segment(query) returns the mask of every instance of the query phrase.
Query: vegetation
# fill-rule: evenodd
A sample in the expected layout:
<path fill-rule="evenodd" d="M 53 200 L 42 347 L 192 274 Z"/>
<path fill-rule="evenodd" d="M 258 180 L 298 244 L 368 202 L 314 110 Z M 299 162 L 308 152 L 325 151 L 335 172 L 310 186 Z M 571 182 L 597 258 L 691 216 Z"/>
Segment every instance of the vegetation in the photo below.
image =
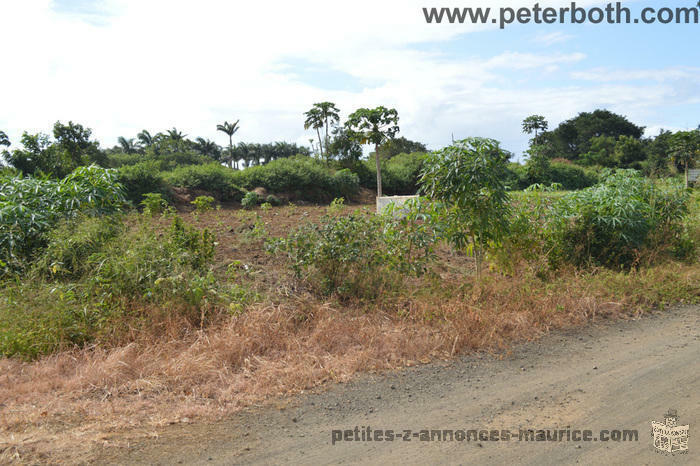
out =
<path fill-rule="evenodd" d="M 350 115 L 345 125 L 347 130 L 352 134 L 353 139 L 362 144 L 375 144 L 375 153 L 379 154 L 379 146 L 386 141 L 393 138 L 399 131 L 398 122 L 398 112 L 394 109 L 389 109 L 382 106 L 373 109 L 361 108 Z M 377 196 L 382 197 L 382 180 L 380 158 L 376 156 L 376 164 Z"/>
<path fill-rule="evenodd" d="M 574 121 L 579 147 L 574 158 L 561 152 L 556 139 L 542 117 L 533 118 L 524 129 L 533 133 L 525 164 L 509 162 L 510 154 L 492 139 L 469 138 L 432 152 L 416 141 L 392 137 L 398 129 L 394 112 L 385 109 L 387 126 L 374 128 L 374 110 L 356 112 L 346 123 L 330 117 L 321 129 L 316 154 L 293 144 L 229 144 L 225 150 L 206 138 L 190 138 L 181 130 L 125 137 L 113 148 L 101 150 L 83 127 L 67 125 L 33 151 L 30 145 L 10 146 L 0 133 L 4 162 L 21 161 L 0 171 L 0 363 L 6 382 L 0 389 L 9 433 L 55 432 L 46 426 L 64 425 L 66 412 L 82 413 L 78 422 L 113 425 L 178 422 L 183 416 L 216 416 L 273 394 L 305 389 L 328 380 L 345 380 L 359 370 L 394 368 L 477 349 L 500 349 L 517 340 L 536 338 L 551 329 L 583 324 L 600 316 L 637 315 L 650 308 L 700 300 L 698 243 L 700 239 L 700 193 L 684 186 L 680 175 L 698 161 L 694 134 L 664 132 L 647 139 L 598 125 L 602 122 L 633 130 L 615 115 L 599 114 Z M 385 193 L 426 195 L 378 216 L 370 199 L 378 180 Z M 360 144 L 375 134 L 384 134 L 373 155 L 363 158 Z M 17 149 L 32 156 L 11 158 Z M 598 127 L 585 141 L 587 127 Z"/>
<path fill-rule="evenodd" d="M 441 203 L 437 207 L 437 219 L 441 234 L 458 250 L 464 251 L 475 257 L 477 278 L 481 278 L 483 261 L 487 250 L 501 240 L 508 232 L 509 199 L 504 181 L 509 154 L 502 150 L 496 140 L 483 138 L 471 138 L 457 142 L 442 150 L 431 153 L 426 159 L 421 178 L 422 189 L 425 194 Z"/>
<path fill-rule="evenodd" d="M 0 275 L 25 269 L 39 249 L 46 245 L 46 234 L 61 220 L 79 215 L 101 215 L 119 211 L 122 207 L 124 199 L 122 186 L 117 182 L 115 172 L 91 166 L 77 168 L 74 172 L 59 181 L 46 178 L 33 178 L 19 175 L 0 179 Z"/>

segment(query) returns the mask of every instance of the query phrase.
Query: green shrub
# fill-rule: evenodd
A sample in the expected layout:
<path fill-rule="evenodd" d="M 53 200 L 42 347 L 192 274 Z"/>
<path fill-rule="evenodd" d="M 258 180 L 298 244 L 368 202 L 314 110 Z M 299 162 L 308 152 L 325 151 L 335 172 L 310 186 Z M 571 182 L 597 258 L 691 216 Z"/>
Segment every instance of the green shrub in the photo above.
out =
<path fill-rule="evenodd" d="M 359 188 L 358 177 L 348 170 L 342 170 L 335 172 L 327 167 L 324 163 L 306 156 L 296 156 L 289 158 L 276 160 L 264 165 L 251 167 L 241 171 L 233 172 L 234 181 L 240 186 L 249 190 L 261 187 L 272 193 L 297 193 L 302 199 L 310 201 L 329 201 L 334 198 L 342 196 L 349 197 L 355 195 Z"/>
<path fill-rule="evenodd" d="M 60 181 L 18 176 L 0 179 L 0 261 L 5 265 L 0 265 L 0 276 L 14 270 L 21 270 L 34 253 L 46 244 L 46 234 L 59 220 L 74 217 L 80 214 L 92 216 L 113 213 L 121 209 L 125 201 L 122 187 L 117 181 L 116 173 L 112 170 L 103 169 L 95 166 L 79 168 Z"/>
<path fill-rule="evenodd" d="M 204 165 L 196 165 L 179 167 L 171 172 L 165 174 L 165 178 L 171 185 L 191 189 L 201 190 L 212 193 L 219 201 L 240 201 L 245 194 L 245 191 L 241 189 L 237 183 L 236 172 L 217 163 L 212 163 Z"/>
<path fill-rule="evenodd" d="M 194 325 L 201 325 L 204 312 L 213 304 L 250 298 L 239 285 L 228 289 L 219 284 L 210 270 L 214 252 L 214 236 L 207 230 L 201 230 L 185 225 L 178 216 L 165 232 L 158 224 L 142 222 L 126 230 L 118 217 L 86 218 L 62 225 L 50 233 L 49 246 L 37 262 L 33 272 L 24 280 L 6 281 L 4 290 L 0 297 L 0 354 L 6 356 L 19 355 L 26 358 L 68 347 L 111 338 L 120 333 L 129 333 L 167 314 L 176 314 L 187 319 Z"/>
<path fill-rule="evenodd" d="M 431 260 L 434 236 L 425 223 L 420 221 L 418 215 L 404 217 L 400 219 L 389 216 L 379 216 L 356 212 L 348 216 L 325 216 L 319 224 L 305 224 L 287 238 L 268 241 L 267 248 L 270 253 L 285 253 L 296 278 L 314 290 L 324 295 L 335 294 L 342 299 L 375 297 L 384 290 L 393 289 L 401 283 L 408 273 L 419 275 L 425 272 L 427 261 Z"/>
<path fill-rule="evenodd" d="M 144 214 L 152 216 L 160 215 L 164 212 L 168 205 L 167 201 L 164 199 L 160 193 L 148 193 L 143 195 L 143 199 L 140 204 L 144 207 Z"/>
<path fill-rule="evenodd" d="M 282 201 L 276 196 L 271 194 L 266 197 L 266 202 L 270 204 L 272 206 L 282 206 Z"/>
<path fill-rule="evenodd" d="M 118 180 L 124 186 L 126 198 L 131 201 L 134 205 L 139 205 L 144 198 L 148 193 L 158 193 L 166 198 L 170 198 L 170 188 L 164 179 L 159 167 L 159 164 L 155 161 L 146 161 L 131 165 L 123 166 L 118 171 Z"/>
<path fill-rule="evenodd" d="M 148 300 L 161 302 L 178 297 L 188 297 L 190 292 L 185 285 L 187 281 L 206 272 L 214 253 L 214 235 L 207 230 L 200 231 L 184 224 L 180 217 L 176 217 L 166 235 L 158 234 L 154 226 L 144 224 L 137 230 L 132 232 L 125 238 L 111 242 L 101 251 L 90 256 L 87 265 L 93 270 L 89 277 L 93 286 L 110 296 L 141 297 Z"/>
<path fill-rule="evenodd" d="M 426 155 L 425 153 L 414 153 L 408 154 L 402 153 L 382 162 L 382 184 L 384 193 L 388 195 L 412 195 L 418 193 L 420 174 Z M 373 157 L 363 163 L 366 170 L 358 171 L 358 180 L 362 186 L 371 189 L 376 189 L 376 163 Z"/>
<path fill-rule="evenodd" d="M 102 249 L 107 242 L 124 231 L 123 224 L 119 216 L 105 216 L 101 217 L 80 217 L 63 222 L 47 234 L 47 246 L 34 264 L 33 271 L 42 276 L 50 278 L 79 278 L 85 273 L 88 267 L 88 258 Z"/>
<path fill-rule="evenodd" d="M 246 193 L 241 202 L 241 204 L 244 208 L 249 209 L 253 208 L 253 207 L 257 206 L 260 200 L 258 194 L 252 191 L 250 191 Z"/>
<path fill-rule="evenodd" d="M 551 178 L 542 182 L 547 183 L 558 183 L 566 190 L 577 190 L 586 188 L 595 185 L 598 181 L 598 175 L 592 170 L 572 164 L 560 162 L 551 162 Z"/>
<path fill-rule="evenodd" d="M 198 196 L 195 200 L 190 203 L 194 205 L 197 212 L 201 213 L 209 211 L 213 209 L 214 202 L 214 198 L 210 196 Z"/>
<path fill-rule="evenodd" d="M 581 267 L 593 265 L 616 268 L 632 266 L 643 260 L 647 251 L 654 251 L 654 255 L 665 250 L 672 250 L 677 255 L 686 255 L 692 252 L 693 244 L 687 225 L 689 194 L 678 181 L 653 181 L 632 170 L 620 170 L 616 172 L 604 171 L 601 184 L 583 190 L 566 193 L 562 196 L 545 199 L 539 189 L 531 190 L 516 206 L 511 235 L 505 243 L 531 260 L 539 256 L 544 256 L 553 268 L 565 263 Z"/>

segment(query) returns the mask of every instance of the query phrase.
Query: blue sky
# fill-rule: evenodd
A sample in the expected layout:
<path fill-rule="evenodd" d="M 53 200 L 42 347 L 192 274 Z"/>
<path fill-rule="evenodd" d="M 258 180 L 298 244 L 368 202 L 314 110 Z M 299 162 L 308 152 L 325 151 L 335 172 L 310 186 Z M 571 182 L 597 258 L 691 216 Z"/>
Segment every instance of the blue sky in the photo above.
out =
<path fill-rule="evenodd" d="M 0 127 L 16 142 L 23 130 L 48 132 L 55 120 L 74 120 L 89 126 L 104 146 L 113 146 L 118 136 L 132 137 L 144 127 L 154 132 L 174 126 L 192 136 L 205 136 L 224 144 L 226 136 L 214 129 L 220 121 L 241 119 L 239 141 L 256 142 L 283 140 L 305 143 L 314 135 L 303 130 L 303 114 L 315 101 L 335 101 L 345 115 L 359 107 L 383 105 L 398 108 L 402 135 L 439 149 L 454 137 L 487 136 L 501 140 L 506 148 L 518 154 L 527 147 L 527 137 L 520 132 L 520 121 L 533 112 L 547 116 L 552 127 L 580 112 L 602 107 L 624 114 L 653 134 L 661 128 L 680 129 L 700 125 L 700 53 L 698 49 L 700 25 L 510 25 L 505 28 L 425 23 L 421 8 L 435 6 L 527 7 L 535 3 L 515 0 L 438 2 L 411 0 L 333 2 L 312 0 L 257 3 L 214 1 L 38 0 L 31 2 L 4 2 L 0 7 L 0 40 L 7 45 L 0 82 L 4 91 Z M 644 7 L 695 6 L 693 0 L 666 1 L 623 1 L 634 13 Z M 543 1 L 542 6 L 568 6 L 570 1 Z M 608 2 L 583 0 L 579 6 L 602 6 Z"/>

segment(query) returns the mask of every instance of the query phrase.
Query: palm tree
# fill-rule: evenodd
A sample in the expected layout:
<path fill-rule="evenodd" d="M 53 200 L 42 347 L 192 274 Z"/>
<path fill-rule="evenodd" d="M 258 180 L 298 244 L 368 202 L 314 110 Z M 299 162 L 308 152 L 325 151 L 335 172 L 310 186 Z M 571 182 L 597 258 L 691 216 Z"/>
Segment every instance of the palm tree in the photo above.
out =
<path fill-rule="evenodd" d="M 233 149 L 232 138 L 234 134 L 238 131 L 239 127 L 239 119 L 235 122 L 230 124 L 227 120 L 222 124 L 217 124 L 217 130 L 226 133 L 229 137 L 229 152 L 228 163 L 230 168 L 233 168 Z M 236 169 L 238 167 L 236 161 Z"/>
<path fill-rule="evenodd" d="M 305 113 L 306 117 L 304 127 L 307 131 L 310 127 L 316 130 L 319 141 L 319 146 L 320 154 L 328 163 L 329 157 L 329 147 L 330 143 L 329 136 L 329 129 L 331 124 L 337 124 L 339 121 L 339 109 L 331 102 L 322 102 L 320 103 L 315 103 L 311 109 Z M 322 141 L 320 129 L 325 127 L 325 137 Z"/>
<path fill-rule="evenodd" d="M 137 134 L 137 138 L 141 144 L 141 145 L 145 147 L 149 147 L 151 146 L 156 142 L 154 137 L 145 129 L 143 130 Z"/>
<path fill-rule="evenodd" d="M 174 141 L 182 141 L 187 135 L 182 133 L 174 127 L 172 129 L 168 130 L 167 129 L 167 133 L 168 137 Z"/>
<path fill-rule="evenodd" d="M 197 137 L 195 141 L 195 149 L 203 155 L 210 157 L 218 161 L 221 153 L 221 149 L 215 142 L 201 137 Z"/>
<path fill-rule="evenodd" d="M 10 146 L 10 141 L 8 137 L 5 132 L 0 130 L 0 145 L 9 146 Z"/>
<path fill-rule="evenodd" d="M 134 139 L 133 138 L 127 139 L 121 136 L 118 139 L 118 143 L 124 153 L 129 154 L 133 154 L 137 152 L 139 148 Z"/>

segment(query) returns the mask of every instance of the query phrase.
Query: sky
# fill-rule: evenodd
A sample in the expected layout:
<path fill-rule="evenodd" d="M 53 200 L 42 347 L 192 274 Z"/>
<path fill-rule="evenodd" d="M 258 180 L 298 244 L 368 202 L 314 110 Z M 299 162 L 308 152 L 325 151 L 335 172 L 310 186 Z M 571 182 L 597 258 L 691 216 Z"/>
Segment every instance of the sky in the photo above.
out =
<path fill-rule="evenodd" d="M 345 117 L 357 108 L 383 106 L 397 108 L 402 136 L 425 143 L 431 150 L 440 148 L 457 139 L 476 135 L 500 140 L 505 148 L 519 155 L 526 148 L 529 137 L 521 132 L 521 121 L 530 114 L 544 114 L 552 127 L 580 112 L 603 108 L 622 114 L 654 135 L 662 128 L 673 130 L 695 128 L 700 124 L 700 25 L 515 24 L 500 30 L 497 25 L 426 24 L 422 7 L 531 7 L 535 1 L 443 0 L 264 1 L 94 0 L 25 0 L 0 2 L 0 43 L 4 44 L 0 69 L 0 126 L 17 148 L 22 131 L 50 133 L 54 122 L 71 120 L 91 128 L 103 147 L 112 147 L 119 136 L 133 137 L 144 128 L 154 133 L 174 127 L 192 137 L 202 136 L 226 145 L 228 137 L 215 129 L 218 122 L 241 120 L 235 142 L 269 142 L 283 140 L 307 145 L 315 133 L 303 130 L 304 114 L 315 102 L 334 101 Z M 644 7 L 695 6 L 696 0 L 640 0 L 622 2 L 634 12 Z M 541 1 L 541 6 L 569 6 L 571 1 Z M 580 0 L 578 6 L 604 6 L 607 2 Z"/>

